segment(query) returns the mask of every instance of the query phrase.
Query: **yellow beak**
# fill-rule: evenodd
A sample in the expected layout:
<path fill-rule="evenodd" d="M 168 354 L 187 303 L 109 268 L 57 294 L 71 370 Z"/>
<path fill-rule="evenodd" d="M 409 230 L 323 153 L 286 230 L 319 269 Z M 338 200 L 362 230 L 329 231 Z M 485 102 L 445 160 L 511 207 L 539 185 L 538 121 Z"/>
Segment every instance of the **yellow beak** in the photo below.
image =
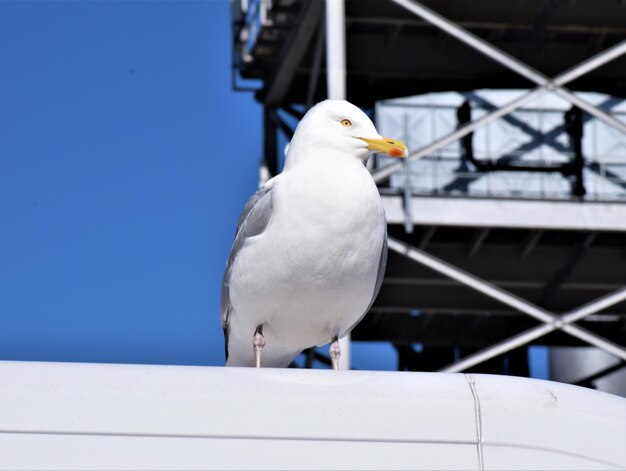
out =
<path fill-rule="evenodd" d="M 378 152 L 384 153 L 396 158 L 403 158 L 408 156 L 408 150 L 406 145 L 400 141 L 384 137 L 382 139 L 378 139 L 358 138 L 368 143 L 368 149 Z"/>

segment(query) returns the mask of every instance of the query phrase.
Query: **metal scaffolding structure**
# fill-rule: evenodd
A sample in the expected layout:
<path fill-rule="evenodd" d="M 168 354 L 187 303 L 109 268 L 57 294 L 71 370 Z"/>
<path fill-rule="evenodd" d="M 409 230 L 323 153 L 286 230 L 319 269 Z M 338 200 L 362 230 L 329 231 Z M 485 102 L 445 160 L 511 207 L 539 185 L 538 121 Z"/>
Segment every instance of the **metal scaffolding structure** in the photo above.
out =
<path fill-rule="evenodd" d="M 521 88 L 530 81 L 531 89 L 473 119 L 470 104 L 465 102 L 457 111 L 458 127 L 412 151 L 406 160 L 371 167 L 388 210 L 391 256 L 381 295 L 354 334 L 355 340 L 381 340 L 393 342 L 399 354 L 399 369 L 498 372 L 528 375 L 528 360 L 518 353 L 524 345 L 592 345 L 626 362 L 626 268 L 623 254 L 626 237 L 626 220 L 613 226 L 594 223 L 601 219 L 610 220 L 623 209 L 586 202 L 583 174 L 587 165 L 582 148 L 584 122 L 592 119 L 625 134 L 626 123 L 615 114 L 572 90 L 592 90 L 626 97 L 626 82 L 618 71 L 626 56 L 626 30 L 612 24 L 616 11 L 626 13 L 623 5 L 604 5 L 595 9 L 591 2 L 561 5 L 535 0 L 507 11 L 501 3 L 483 0 L 470 11 L 451 2 L 396 0 L 384 2 L 331 0 L 249 1 L 245 11 L 235 9 L 235 71 L 245 78 L 262 78 L 263 84 L 256 97 L 265 107 L 265 166 L 272 175 L 280 170 L 279 131 L 289 140 L 294 124 L 312 103 L 324 97 L 347 98 L 373 113 L 372 105 L 379 100 L 444 90 L 475 90 L 481 88 Z M 427 203 L 449 210 L 450 219 L 431 222 L 420 211 L 428 195 L 416 195 L 407 183 L 402 189 L 384 187 L 389 178 L 407 171 L 411 163 L 433 155 L 455 142 L 461 142 L 463 162 L 470 162 L 477 172 L 557 172 L 573 181 L 569 209 L 588 221 L 579 230 L 554 227 L 549 220 L 564 207 L 545 199 L 529 203 L 542 217 L 508 223 L 509 217 L 492 223 L 472 221 L 472 212 L 495 205 L 492 201 L 473 201 L 444 194 Z M 526 106 L 548 92 L 571 104 L 563 125 L 572 144 L 572 161 L 550 166 L 530 166 L 504 160 L 482 161 L 473 155 L 472 134 Z M 548 61 L 545 53 L 528 54 L 527 43 L 560 49 Z M 510 39 L 526 59 L 519 59 L 505 47 Z M 561 21 L 552 11 L 560 6 L 569 21 Z M 410 64 L 384 64 L 401 56 Z M 593 47 L 569 47 L 584 39 Z M 391 215 L 396 204 L 401 205 L 400 218 Z M 496 206 L 506 212 L 507 201 L 498 200 Z M 326 89 L 317 79 L 325 72 L 327 78 Z M 521 208 L 520 203 L 510 202 L 509 211 Z M 434 11 L 444 8 L 455 20 Z M 606 216 L 584 218 L 590 211 Z M 492 362 L 504 356 L 505 367 Z M 570 59 L 567 67 L 562 67 L 564 58 Z M 493 62 L 506 70 L 493 69 Z"/>
<path fill-rule="evenodd" d="M 464 107 L 466 124 L 454 133 L 454 139 L 444 137 L 426 148 L 410 154 L 409 160 L 415 160 L 439 149 L 454 140 L 464 137 L 495 119 L 516 109 L 535 98 L 539 94 L 545 91 L 556 93 L 576 107 L 585 111 L 626 134 L 626 125 L 609 114 L 579 97 L 563 86 L 569 82 L 626 53 L 626 40 L 600 53 L 552 79 L 547 77 L 526 64 L 509 55 L 413 0 L 392 0 L 398 4 L 485 55 L 537 84 L 536 88 L 483 118 L 480 122 L 471 122 L 468 109 Z M 470 275 L 457 267 L 445 263 L 426 253 L 394 239 L 389 239 L 389 248 L 466 285 L 541 321 L 543 325 L 531 329 L 458 361 L 441 370 L 451 372 L 463 371 L 527 343 L 557 329 L 561 330 L 626 361 L 626 348 L 611 342 L 573 324 L 572 323 L 626 299 L 626 286 L 610 295 L 560 316 L 548 312 L 491 284 Z M 374 173 L 375 180 L 380 181 L 402 167 L 403 163 L 394 163 Z M 581 183 L 577 189 L 576 197 L 584 194 Z"/>
<path fill-rule="evenodd" d="M 599 348 L 626 361 L 626 348 L 605 339 L 587 330 L 571 324 L 577 321 L 589 316 L 620 302 L 626 300 L 626 287 L 612 293 L 560 316 L 549 312 L 488 282 L 484 281 L 425 252 L 395 239 L 390 238 L 388 242 L 390 249 L 467 286 L 485 295 L 505 304 L 542 322 L 539 326 L 528 330 L 450 365 L 440 370 L 446 372 L 460 372 L 528 343 L 558 329 L 563 331 L 589 344 Z"/>

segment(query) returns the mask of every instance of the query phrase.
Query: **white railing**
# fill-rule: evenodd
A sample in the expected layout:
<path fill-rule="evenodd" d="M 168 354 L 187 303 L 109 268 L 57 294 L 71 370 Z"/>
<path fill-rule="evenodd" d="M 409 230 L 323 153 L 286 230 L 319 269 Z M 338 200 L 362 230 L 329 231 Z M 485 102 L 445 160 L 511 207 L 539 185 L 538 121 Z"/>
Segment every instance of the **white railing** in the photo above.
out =
<path fill-rule="evenodd" d="M 471 163 L 463 160 L 464 152 L 459 142 L 455 141 L 418 160 L 412 161 L 390 175 L 390 188 L 400 193 L 408 192 L 418 195 L 436 195 L 567 200 L 572 198 L 572 180 L 558 172 L 534 172 L 512 171 L 482 172 Z M 491 162 L 502 159 L 521 165 L 555 166 L 572 161 L 573 155 L 563 125 L 563 115 L 567 108 L 565 103 L 556 103 L 552 100 L 551 107 L 522 108 L 510 114 L 507 118 L 489 123 L 476 131 L 473 138 L 474 155 L 480 162 Z M 403 138 L 411 149 L 419 149 L 454 131 L 457 127 L 456 110 L 464 100 L 481 102 L 473 105 L 473 115 L 482 119 L 495 105 L 486 107 L 485 103 L 498 102 L 514 93 L 488 90 L 469 94 L 446 93 L 429 95 L 411 100 L 391 100 L 377 104 L 377 124 L 382 134 Z M 586 192 L 585 199 L 592 201 L 626 201 L 626 136 L 595 119 L 585 119 L 583 140 L 583 154 L 585 161 L 583 176 Z M 379 156 L 374 167 L 379 171 L 395 163 L 395 159 Z M 612 112 L 615 119 L 626 122 L 626 109 Z M 607 101 L 606 97 L 596 94 L 584 94 L 594 101 Z"/>

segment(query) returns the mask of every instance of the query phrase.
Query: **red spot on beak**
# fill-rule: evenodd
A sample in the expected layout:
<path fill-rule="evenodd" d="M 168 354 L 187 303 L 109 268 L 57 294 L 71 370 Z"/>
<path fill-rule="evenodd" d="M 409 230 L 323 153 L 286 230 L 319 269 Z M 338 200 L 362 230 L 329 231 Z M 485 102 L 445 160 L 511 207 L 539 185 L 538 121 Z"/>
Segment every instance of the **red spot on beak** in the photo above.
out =
<path fill-rule="evenodd" d="M 392 148 L 389 154 L 393 157 L 397 157 L 396 158 L 405 156 L 404 155 L 404 152 L 400 149 L 396 148 Z"/>

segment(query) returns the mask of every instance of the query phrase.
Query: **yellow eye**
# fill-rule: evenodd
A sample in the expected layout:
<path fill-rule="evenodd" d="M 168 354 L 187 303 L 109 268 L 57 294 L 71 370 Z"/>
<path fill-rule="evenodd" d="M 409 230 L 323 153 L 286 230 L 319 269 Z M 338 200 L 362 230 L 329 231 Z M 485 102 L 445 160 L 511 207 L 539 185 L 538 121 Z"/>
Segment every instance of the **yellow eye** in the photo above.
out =
<path fill-rule="evenodd" d="M 341 122 L 342 126 L 346 127 L 350 127 L 352 126 L 352 122 L 350 120 L 346 119 L 342 119 Z"/>

